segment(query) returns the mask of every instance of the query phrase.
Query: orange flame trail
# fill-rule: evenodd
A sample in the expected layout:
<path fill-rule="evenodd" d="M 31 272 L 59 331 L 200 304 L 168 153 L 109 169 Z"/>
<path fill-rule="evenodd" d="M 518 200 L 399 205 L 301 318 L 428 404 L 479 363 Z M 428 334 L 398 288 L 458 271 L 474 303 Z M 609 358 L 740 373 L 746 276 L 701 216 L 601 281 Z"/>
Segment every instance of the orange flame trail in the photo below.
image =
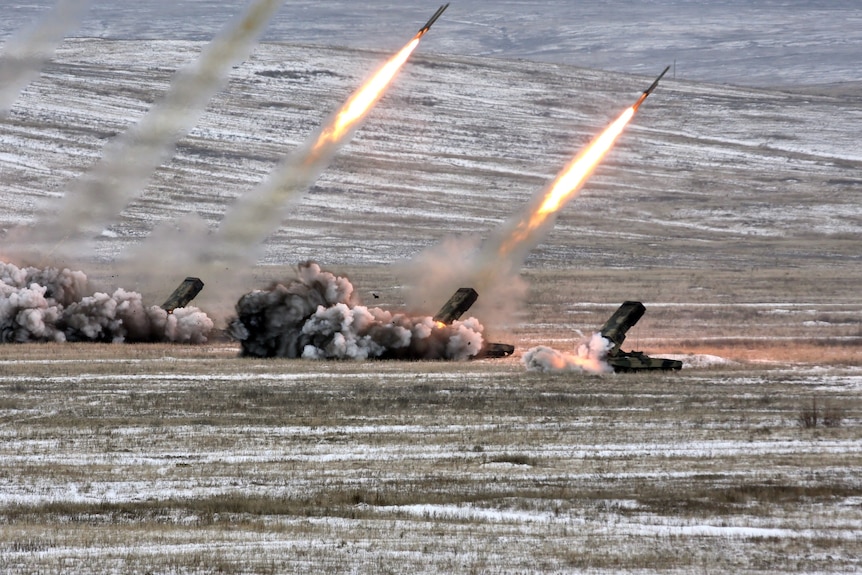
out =
<path fill-rule="evenodd" d="M 418 45 L 421 34 L 417 34 L 414 38 L 388 61 L 362 86 L 355 92 L 350 97 L 335 115 L 333 120 L 322 131 L 312 149 L 311 159 L 316 152 L 328 146 L 334 145 L 346 135 L 368 112 L 373 105 L 381 98 L 384 91 Z"/>
<path fill-rule="evenodd" d="M 536 246 L 550 229 L 556 215 L 577 193 L 614 144 L 640 107 L 670 68 L 669 65 L 631 106 L 626 109 L 600 133 L 559 173 L 553 182 L 539 192 L 526 207 L 517 212 L 501 226 L 477 250 L 475 243 L 455 242 L 424 253 L 416 259 L 417 265 L 408 269 L 423 278 L 422 284 L 415 287 L 423 300 L 429 297 L 441 297 L 459 286 L 468 285 L 484 295 L 479 304 L 481 313 L 509 321 L 517 311 L 518 301 L 525 297 L 527 286 L 518 273 L 530 250 Z M 425 274 L 426 270 L 433 270 L 434 274 Z"/>
<path fill-rule="evenodd" d="M 618 137 L 634 115 L 641 101 L 628 108 L 580 153 L 572 161 L 557 177 L 549 187 L 542 200 L 535 209 L 520 220 L 512 231 L 499 245 L 498 255 L 507 255 L 530 238 L 555 214 L 570 200 L 575 196 L 600 162 L 611 148 Z"/>
<path fill-rule="evenodd" d="M 279 227 L 289 200 L 306 190 L 326 167 L 341 147 L 346 144 L 373 107 L 382 97 L 388 87 L 418 45 L 424 32 L 419 32 L 400 50 L 388 60 L 346 100 L 342 106 L 296 151 L 275 168 L 261 185 L 244 196 L 226 213 L 217 233 L 211 240 L 200 260 L 240 261 L 248 258 L 257 246 Z"/>

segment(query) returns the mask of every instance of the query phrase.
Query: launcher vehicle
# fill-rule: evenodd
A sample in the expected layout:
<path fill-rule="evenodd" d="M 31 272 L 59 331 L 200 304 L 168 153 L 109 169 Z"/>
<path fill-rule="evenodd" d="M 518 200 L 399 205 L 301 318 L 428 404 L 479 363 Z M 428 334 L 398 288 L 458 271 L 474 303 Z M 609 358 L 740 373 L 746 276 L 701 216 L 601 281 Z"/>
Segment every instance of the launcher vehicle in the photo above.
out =
<path fill-rule="evenodd" d="M 606 361 L 617 373 L 655 370 L 676 371 L 682 369 L 682 362 L 677 360 L 651 357 L 639 351 L 622 352 L 621 347 L 628 330 L 638 322 L 645 312 L 646 308 L 641 302 L 633 301 L 625 301 L 606 322 L 600 332 L 603 337 L 613 343 L 613 347 L 607 353 Z"/>
<path fill-rule="evenodd" d="M 457 320 L 478 300 L 478 293 L 473 288 L 463 287 L 456 291 L 433 318 L 435 322 L 448 325 Z M 502 343 L 485 342 L 481 350 L 472 359 L 479 359 L 500 358 L 510 356 L 514 351 L 514 345 Z"/>

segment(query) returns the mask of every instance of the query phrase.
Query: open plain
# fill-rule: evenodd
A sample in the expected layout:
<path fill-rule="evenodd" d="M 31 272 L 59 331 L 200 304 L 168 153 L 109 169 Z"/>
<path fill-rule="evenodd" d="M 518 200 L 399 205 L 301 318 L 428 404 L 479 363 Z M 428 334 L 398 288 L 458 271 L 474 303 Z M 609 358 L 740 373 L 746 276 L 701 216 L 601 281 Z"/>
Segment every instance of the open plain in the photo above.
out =
<path fill-rule="evenodd" d="M 860 570 L 862 510 L 860 419 L 862 415 L 862 357 L 859 352 L 860 307 L 824 301 L 811 292 L 778 304 L 757 302 L 757 285 L 726 278 L 749 304 L 654 305 L 630 333 L 625 346 L 685 359 L 685 368 L 677 373 L 599 375 L 527 372 L 517 359 L 527 346 L 539 343 L 570 351 L 583 333 L 600 325 L 615 306 L 606 302 L 574 305 L 560 286 L 583 281 L 579 273 L 536 273 L 536 296 L 524 324 L 499 338 L 519 344 L 513 358 L 467 362 L 334 362 L 240 359 L 234 343 L 215 341 L 203 346 L 58 344 L 0 345 L 0 571 L 11 573 L 479 573 L 662 572 L 834 573 Z M 352 276 L 384 286 L 389 271 L 356 269 Z M 653 287 L 679 282 L 676 271 L 645 275 Z M 621 284 L 620 274 L 592 272 L 587 277 L 610 286 Z M 706 288 L 722 289 L 719 273 Z M 667 287 L 669 301 L 683 296 Z"/>
<path fill-rule="evenodd" d="M 862 95 L 855 74 L 858 26 L 844 43 L 831 41 L 847 23 L 802 0 L 769 20 L 768 5 L 742 27 L 759 31 L 754 39 L 686 8 L 684 16 L 701 22 L 681 44 L 710 42 L 691 74 L 667 75 L 578 197 L 559 213 L 554 229 L 528 257 L 521 274 L 528 291 L 507 319 L 486 324 L 486 338 L 517 346 L 511 358 L 465 362 L 345 362 L 239 358 L 238 345 L 218 332 L 205 345 L 0 344 L 0 573 L 829 573 L 862 571 L 862 257 L 859 250 Z M 612 42 L 568 33 L 546 39 L 549 17 L 514 1 L 499 4 L 521 11 L 518 27 L 448 12 L 460 31 L 489 29 L 494 38 L 476 34 L 465 53 L 439 22 L 356 136 L 304 196 L 296 199 L 262 254 L 246 290 L 294 277 L 293 264 L 309 259 L 350 277 L 362 302 L 393 310 L 433 314 L 442 301 L 411 301 L 411 287 L 434 273 L 400 265 L 441 244 L 468 251 L 528 202 L 596 132 L 636 98 L 668 61 L 655 62 L 632 27 L 626 50 L 638 63 L 628 68 Z M 169 238 L 191 218 L 213 231 L 238 197 L 252 189 L 334 109 L 388 54 L 330 42 L 291 43 L 289 32 L 304 30 L 303 20 L 292 12 L 232 75 L 191 131 L 87 252 L 59 263 L 86 271 L 95 289 L 134 288 L 158 304 L 187 273 L 151 257 L 134 260 L 141 249 L 163 257 L 184 245 Z M 203 20 L 178 17 L 187 6 L 140 2 L 160 16 L 141 29 L 138 8 L 102 4 L 82 28 L 90 37 L 67 39 L 0 124 L 0 255 L 15 245 L 17 226 L 35 226 L 118 135 L 135 125 L 168 88 L 176 71 L 194 60 L 221 15 L 215 2 Z M 647 315 L 629 332 L 623 348 L 684 360 L 680 373 L 601 374 L 528 372 L 519 359 L 533 345 L 571 351 L 628 298 L 645 302 Z M 222 326 L 239 294 L 206 278 L 199 303 Z M 312 39 L 361 15 L 349 13 L 305 31 Z M 744 22 L 748 2 L 713 4 Z M 680 35 L 670 22 L 650 32 L 649 41 Z M 351 34 L 354 42 L 376 24 L 373 11 Z M 607 40 L 620 24 L 612 19 L 592 30 Z M 770 31 L 792 24 L 797 32 L 775 44 Z M 781 55 L 796 49 L 810 57 L 800 66 Z M 29 14 L 23 4 L 13 13 L 16 26 Z M 742 72 L 717 56 L 731 52 Z M 302 2 L 301 9 L 323 10 L 327 4 Z M 586 3 L 595 17 L 605 3 Z"/>

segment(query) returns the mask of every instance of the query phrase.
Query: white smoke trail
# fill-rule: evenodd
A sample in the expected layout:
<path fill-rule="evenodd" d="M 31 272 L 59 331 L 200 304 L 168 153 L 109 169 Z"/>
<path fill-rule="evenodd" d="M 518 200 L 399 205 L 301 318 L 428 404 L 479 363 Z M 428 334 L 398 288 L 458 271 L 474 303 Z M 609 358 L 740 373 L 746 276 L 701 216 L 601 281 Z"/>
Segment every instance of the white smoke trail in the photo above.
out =
<path fill-rule="evenodd" d="M 0 119 L 6 115 L 23 89 L 38 76 L 45 63 L 52 57 L 60 43 L 68 32 L 78 27 L 85 11 L 89 4 L 90 0 L 58 0 L 54 7 L 45 15 L 32 25 L 17 33 L 7 40 L 3 47 L 3 53 L 0 57 Z"/>
<path fill-rule="evenodd" d="M 269 289 L 250 292 L 241 297 L 236 306 L 237 316 L 230 324 L 229 333 L 242 344 L 242 355 L 260 357 L 281 357 L 315 359 L 432 359 L 465 360 L 478 354 L 483 345 L 482 326 L 475 318 L 454 322 L 450 325 L 439 325 L 430 316 L 415 317 L 359 305 L 349 280 L 321 270 L 317 263 L 307 262 L 298 267 L 299 277 L 286 285 L 278 283 Z"/>
<path fill-rule="evenodd" d="M 417 46 L 425 31 L 421 31 L 400 50 L 384 63 L 350 95 L 338 110 L 307 138 L 304 144 L 284 158 L 260 185 L 243 196 L 228 210 L 215 233 L 209 234 L 206 229 L 189 230 L 180 250 L 161 237 L 151 236 L 140 249 L 136 249 L 132 261 L 159 261 L 158 270 L 185 270 L 181 273 L 204 278 L 208 285 L 217 287 L 203 295 L 211 309 L 221 310 L 235 298 L 237 282 L 248 277 L 258 257 L 263 241 L 278 229 L 291 202 L 304 193 L 361 126 L 367 115 L 385 94 L 386 90 Z M 165 262 L 166 255 L 170 263 Z"/>
<path fill-rule="evenodd" d="M 0 262 L 0 343 L 18 342 L 73 341 L 116 342 L 159 342 L 204 343 L 213 328 L 213 322 L 206 314 L 194 307 L 177 308 L 170 314 L 158 306 L 145 306 L 140 294 L 119 289 L 110 294 L 100 292 L 84 295 L 88 290 L 87 278 L 83 272 L 52 268 L 19 268 L 12 264 Z"/>
<path fill-rule="evenodd" d="M 340 109 L 335 113 L 313 134 L 309 137 L 304 145 L 285 159 L 260 186 L 240 199 L 226 214 L 216 235 L 212 240 L 213 250 L 210 257 L 230 261 L 246 260 L 255 247 L 278 228 L 288 207 L 287 202 L 306 190 L 330 163 L 337 152 L 348 142 L 359 128 L 367 115 L 382 97 L 388 87 L 418 44 L 422 33 L 419 33 L 404 47 L 387 61 L 347 99 Z"/>
<path fill-rule="evenodd" d="M 230 69 L 248 57 L 261 31 L 281 4 L 281 0 L 256 0 L 249 5 L 242 17 L 227 26 L 204 50 L 192 65 L 177 72 L 165 97 L 148 112 L 141 121 L 108 145 L 100 161 L 67 192 L 59 211 L 37 223 L 31 233 L 32 240 L 41 239 L 48 242 L 48 249 L 71 255 L 81 252 L 82 248 L 73 244 L 82 237 L 91 238 L 101 232 L 144 187 L 152 172 L 171 155 L 175 142 L 190 131 L 210 99 L 225 83 Z"/>
<path fill-rule="evenodd" d="M 311 135 L 301 147 L 286 157 L 258 187 L 242 197 L 227 212 L 217 231 L 194 257 L 198 265 L 216 269 L 220 266 L 250 265 L 256 260 L 256 248 L 280 225 L 289 202 L 307 189 L 330 163 L 339 150 L 351 139 L 369 113 L 384 95 L 388 87 L 418 45 L 424 31 L 419 33 L 399 51 L 391 57 L 350 95 L 338 110 Z"/>
<path fill-rule="evenodd" d="M 594 333 L 591 337 L 578 345 L 575 354 L 566 354 L 545 346 L 538 346 L 527 351 L 522 357 L 522 362 L 528 371 L 551 372 L 572 372 L 609 373 L 614 370 L 606 361 L 607 353 L 614 345 L 599 333 Z"/>

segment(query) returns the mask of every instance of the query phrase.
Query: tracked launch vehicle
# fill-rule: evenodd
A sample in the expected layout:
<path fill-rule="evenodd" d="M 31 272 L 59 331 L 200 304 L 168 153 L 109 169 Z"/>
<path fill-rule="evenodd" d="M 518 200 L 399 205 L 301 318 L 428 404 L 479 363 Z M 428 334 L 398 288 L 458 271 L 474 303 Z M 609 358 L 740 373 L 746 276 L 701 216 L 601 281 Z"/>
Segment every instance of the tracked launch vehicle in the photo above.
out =
<path fill-rule="evenodd" d="M 653 358 L 639 351 L 623 352 L 621 346 L 629 329 L 637 323 L 645 312 L 646 308 L 641 302 L 633 301 L 625 301 L 606 322 L 600 332 L 604 338 L 612 342 L 613 346 L 607 353 L 606 361 L 617 373 L 656 370 L 677 371 L 682 368 L 682 361 L 661 358 Z"/>
<path fill-rule="evenodd" d="M 433 321 L 448 325 L 459 319 L 478 300 L 478 292 L 472 288 L 466 287 L 462 287 L 457 290 L 444 305 L 433 318 Z M 506 357 L 512 354 L 515 348 L 512 344 L 485 342 L 482 348 L 472 359 L 485 359 Z"/>

